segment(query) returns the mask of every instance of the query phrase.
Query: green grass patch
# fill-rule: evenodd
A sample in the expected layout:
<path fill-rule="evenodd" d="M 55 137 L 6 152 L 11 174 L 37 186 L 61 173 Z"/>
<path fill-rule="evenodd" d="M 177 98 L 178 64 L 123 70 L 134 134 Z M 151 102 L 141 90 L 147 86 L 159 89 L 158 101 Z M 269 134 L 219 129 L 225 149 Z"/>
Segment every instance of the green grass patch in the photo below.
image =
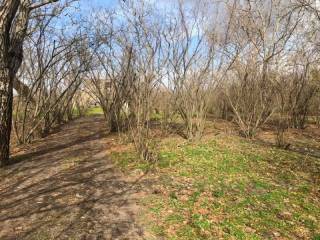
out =
<path fill-rule="evenodd" d="M 86 116 L 102 115 L 103 115 L 103 111 L 101 107 L 91 107 L 93 108 L 89 108 L 86 112 Z"/>
<path fill-rule="evenodd" d="M 174 142 L 167 142 L 160 148 L 160 159 L 157 165 L 161 170 L 162 187 L 166 189 L 166 194 L 161 195 L 157 203 L 152 201 L 146 202 L 161 227 L 161 231 L 154 231 L 155 234 L 163 236 L 167 239 L 274 239 L 281 237 L 285 239 L 317 239 L 319 231 L 320 211 L 319 198 L 317 194 L 319 187 L 315 182 L 310 173 L 316 170 L 319 163 L 317 159 L 308 158 L 308 167 L 305 167 L 301 161 L 303 156 L 292 152 L 260 146 L 239 138 L 218 137 L 213 141 L 206 141 L 196 144 L 187 143 L 180 145 Z"/>
<path fill-rule="evenodd" d="M 129 171 L 135 169 L 139 169 L 143 171 L 144 172 L 148 171 L 152 166 L 148 162 L 144 162 L 139 159 L 139 157 L 136 152 L 132 151 L 129 151 L 125 152 L 117 152 L 111 153 L 111 159 L 116 163 L 118 167 L 124 171 Z"/>

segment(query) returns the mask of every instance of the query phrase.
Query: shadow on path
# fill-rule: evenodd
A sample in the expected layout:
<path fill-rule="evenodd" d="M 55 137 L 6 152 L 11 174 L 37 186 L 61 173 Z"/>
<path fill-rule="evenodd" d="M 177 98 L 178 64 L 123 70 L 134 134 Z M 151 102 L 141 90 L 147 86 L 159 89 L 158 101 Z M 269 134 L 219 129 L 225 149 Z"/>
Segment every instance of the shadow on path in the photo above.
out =
<path fill-rule="evenodd" d="M 0 239 L 132 239 L 144 239 L 144 232 L 137 222 L 137 217 L 139 213 L 138 200 L 144 195 L 141 178 L 139 182 L 131 177 L 125 177 L 114 168 L 106 153 L 108 142 L 106 138 L 103 119 L 96 117 L 79 119 L 63 127 L 61 132 L 52 135 L 34 145 L 32 150 L 21 155 L 14 156 L 12 165 L 0 171 Z"/>

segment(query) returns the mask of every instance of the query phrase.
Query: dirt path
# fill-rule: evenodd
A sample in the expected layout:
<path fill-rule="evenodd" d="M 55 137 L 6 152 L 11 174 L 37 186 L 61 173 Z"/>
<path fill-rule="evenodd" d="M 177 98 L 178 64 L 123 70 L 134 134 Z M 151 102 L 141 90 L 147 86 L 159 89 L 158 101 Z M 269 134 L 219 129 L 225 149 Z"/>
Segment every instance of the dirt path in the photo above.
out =
<path fill-rule="evenodd" d="M 83 239 L 145 239 L 144 231 L 137 222 L 139 211 L 138 201 L 143 195 L 142 180 L 138 181 L 137 177 L 124 176 L 116 170 L 107 156 L 108 140 L 104 134 L 104 123 L 101 117 L 91 117 L 77 120 L 65 126 L 57 133 L 32 145 L 28 151 L 15 157 L 16 163 L 0 171 L 0 239 Z"/>

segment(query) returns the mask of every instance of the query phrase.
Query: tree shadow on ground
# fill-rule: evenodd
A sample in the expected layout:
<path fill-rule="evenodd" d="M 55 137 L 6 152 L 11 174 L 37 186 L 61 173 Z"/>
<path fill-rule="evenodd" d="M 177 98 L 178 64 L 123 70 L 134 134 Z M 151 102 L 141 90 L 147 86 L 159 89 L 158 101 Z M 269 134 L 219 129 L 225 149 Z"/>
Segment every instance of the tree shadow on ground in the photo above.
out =
<path fill-rule="evenodd" d="M 320 184 L 320 161 L 318 161 L 320 158 L 320 149 L 315 149 L 311 152 L 309 147 L 306 151 L 303 147 L 294 147 L 291 145 L 285 149 L 279 147 L 275 144 L 270 142 L 271 141 L 266 141 L 262 139 L 254 139 L 253 142 L 258 145 L 262 147 L 273 148 L 281 151 L 281 157 L 275 159 L 275 156 L 270 156 L 272 157 L 266 159 L 270 164 L 270 166 L 277 165 L 278 167 L 274 169 L 275 173 L 273 174 L 277 175 L 281 174 L 286 171 L 289 173 L 302 172 L 309 176 L 313 183 L 314 184 Z"/>
<path fill-rule="evenodd" d="M 104 132 L 104 124 L 102 118 L 84 118 L 64 127 L 60 133 L 50 136 L 37 144 L 33 150 L 17 157 L 18 161 L 2 170 L 0 174 L 0 239 L 143 239 L 144 232 L 137 222 L 137 216 L 140 210 L 137 203 L 144 194 L 143 190 L 147 183 L 143 178 L 139 179 L 135 177 L 125 177 L 114 168 L 106 153 L 107 143 Z"/>

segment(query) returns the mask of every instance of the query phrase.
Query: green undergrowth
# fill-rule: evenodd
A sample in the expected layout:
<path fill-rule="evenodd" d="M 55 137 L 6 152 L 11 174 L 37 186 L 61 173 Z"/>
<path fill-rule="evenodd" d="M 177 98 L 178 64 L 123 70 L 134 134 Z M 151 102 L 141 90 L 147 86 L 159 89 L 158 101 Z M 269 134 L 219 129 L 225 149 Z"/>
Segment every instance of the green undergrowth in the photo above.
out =
<path fill-rule="evenodd" d="M 103 115 L 103 111 L 101 107 L 93 107 L 89 108 L 86 112 L 86 116 L 102 115 Z"/>
<path fill-rule="evenodd" d="M 174 152 L 160 151 L 158 155 L 158 161 L 154 163 L 150 163 L 139 160 L 139 157 L 137 153 L 133 151 L 126 151 L 124 152 L 115 152 L 111 153 L 111 157 L 113 161 L 117 164 L 118 167 L 124 171 L 129 171 L 135 169 L 139 169 L 145 172 L 159 168 L 166 168 L 171 167 L 177 164 L 182 159 Z"/>
<path fill-rule="evenodd" d="M 320 235 L 319 168 L 319 159 L 314 158 L 288 151 L 258 145 L 246 140 L 235 137 L 217 136 L 212 139 L 202 141 L 196 144 L 168 139 L 164 140 L 160 147 L 159 160 L 153 167 L 157 169 L 160 181 L 157 186 L 159 193 L 150 195 L 142 201 L 148 210 L 147 215 L 154 220 L 147 223 L 154 234 L 171 240 L 187 239 L 319 239 Z M 134 153 L 126 152 L 112 155 L 114 159 L 122 169 L 130 170 L 137 168 L 144 170 L 150 169 L 150 165 L 137 161 Z"/>

